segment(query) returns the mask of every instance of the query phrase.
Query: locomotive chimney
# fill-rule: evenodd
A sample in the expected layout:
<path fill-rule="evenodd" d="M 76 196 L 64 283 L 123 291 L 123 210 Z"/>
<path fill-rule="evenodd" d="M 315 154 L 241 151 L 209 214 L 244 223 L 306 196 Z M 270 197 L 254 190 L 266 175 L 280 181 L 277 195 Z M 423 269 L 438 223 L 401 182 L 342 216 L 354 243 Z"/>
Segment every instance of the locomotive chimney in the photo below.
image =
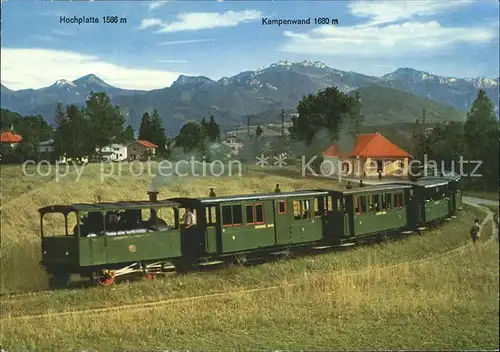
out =
<path fill-rule="evenodd" d="M 149 200 L 151 202 L 156 202 L 158 201 L 157 198 L 159 192 L 158 191 L 150 190 L 149 192 L 148 190 Z M 157 214 L 155 209 L 151 208 L 150 210 L 151 214 L 149 221 L 153 226 L 156 222 Z"/>
<path fill-rule="evenodd" d="M 152 202 L 157 202 L 157 197 L 159 193 L 158 191 L 149 191 L 148 193 L 149 197 L 149 201 Z"/>

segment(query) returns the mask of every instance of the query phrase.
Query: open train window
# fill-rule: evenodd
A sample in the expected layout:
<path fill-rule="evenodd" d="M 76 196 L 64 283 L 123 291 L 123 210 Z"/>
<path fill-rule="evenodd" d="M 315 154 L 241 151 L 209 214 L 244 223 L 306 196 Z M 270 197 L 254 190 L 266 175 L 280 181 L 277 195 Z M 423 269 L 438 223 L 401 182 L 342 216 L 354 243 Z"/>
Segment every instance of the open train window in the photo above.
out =
<path fill-rule="evenodd" d="M 80 226 L 80 233 L 82 237 L 82 223 L 77 213 L 71 210 L 66 216 L 61 212 L 50 212 L 43 215 L 41 225 L 42 237 L 76 236 L 78 235 L 78 229 Z M 101 229 L 103 225 L 103 223 L 101 219 Z M 102 220 L 102 213 L 97 213 L 100 214 Z"/>
<path fill-rule="evenodd" d="M 313 202 L 314 206 L 314 212 L 315 216 L 319 216 L 323 215 L 324 211 L 325 210 L 320 207 L 320 200 L 317 198 L 315 198 Z"/>
<path fill-rule="evenodd" d="M 296 220 L 305 219 L 309 218 L 309 210 L 310 212 L 309 200 L 294 200 L 293 203 L 294 215 L 294 219 Z"/>
<path fill-rule="evenodd" d="M 360 196 L 361 202 L 361 211 L 362 213 L 366 213 L 367 211 L 367 198 L 366 196 L 362 196 L 361 198 Z"/>
<path fill-rule="evenodd" d="M 284 200 L 280 200 L 278 203 L 278 213 L 281 214 L 286 214 L 286 202 Z"/>
<path fill-rule="evenodd" d="M 249 204 L 251 205 L 246 205 L 246 224 L 262 224 L 265 222 L 264 219 L 264 215 L 263 204 Z"/>
<path fill-rule="evenodd" d="M 265 222 L 264 219 L 264 215 L 263 204 L 256 204 L 255 207 L 255 214 L 256 224 L 262 224 Z"/>
<path fill-rule="evenodd" d="M 387 208 L 386 194 L 382 194 L 380 195 L 381 203 L 381 208 L 382 210 L 386 210 Z"/>
<path fill-rule="evenodd" d="M 392 204 L 391 200 L 392 196 L 391 194 L 384 194 L 382 203 L 383 209 L 387 209 L 388 210 L 392 209 Z"/>
<path fill-rule="evenodd" d="M 207 206 L 206 209 L 206 215 L 205 213 L 206 219 L 206 225 L 209 226 L 214 226 L 216 223 L 216 210 L 215 206 Z"/>
<path fill-rule="evenodd" d="M 222 210 L 223 226 L 227 227 L 230 226 L 240 226 L 242 223 L 242 206 L 240 205 L 234 205 L 230 206 L 222 206 Z"/>
<path fill-rule="evenodd" d="M 377 194 L 372 196 L 372 202 L 371 206 L 372 210 L 376 212 L 380 211 L 381 207 L 381 199 L 380 195 Z"/>
<path fill-rule="evenodd" d="M 254 206 L 252 205 L 246 205 L 246 224 L 253 224 L 255 223 L 254 212 Z"/>
<path fill-rule="evenodd" d="M 333 209 L 333 200 L 332 196 L 327 196 L 325 197 L 324 198 L 324 209 L 326 209 L 326 211 L 332 211 Z"/>
<path fill-rule="evenodd" d="M 403 208 L 403 195 L 402 193 L 398 193 L 394 195 L 395 199 L 395 207 Z"/>
<path fill-rule="evenodd" d="M 361 201 L 360 197 L 354 197 L 355 211 L 356 214 L 361 214 Z"/>

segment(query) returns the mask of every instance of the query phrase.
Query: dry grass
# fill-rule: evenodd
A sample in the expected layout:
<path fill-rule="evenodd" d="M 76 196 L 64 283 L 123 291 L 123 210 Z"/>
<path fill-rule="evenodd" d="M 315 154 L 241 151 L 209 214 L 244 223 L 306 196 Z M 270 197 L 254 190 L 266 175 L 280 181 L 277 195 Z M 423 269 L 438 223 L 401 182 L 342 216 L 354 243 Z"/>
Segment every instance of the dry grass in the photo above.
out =
<path fill-rule="evenodd" d="M 367 349 L 492 349 L 498 346 L 499 323 L 498 290 L 498 248 L 490 245 L 482 245 L 461 255 L 450 256 L 418 265 L 410 264 L 389 268 L 373 266 L 366 267 L 355 276 L 343 271 L 330 275 L 302 275 L 300 285 L 269 291 L 249 292 L 220 297 L 159 306 L 143 310 L 126 310 L 98 315 L 89 314 L 47 318 L 42 320 L 2 320 L 2 338 L 7 349 L 36 349 L 67 350 L 78 348 L 93 348 L 103 351 L 123 349 Z"/>

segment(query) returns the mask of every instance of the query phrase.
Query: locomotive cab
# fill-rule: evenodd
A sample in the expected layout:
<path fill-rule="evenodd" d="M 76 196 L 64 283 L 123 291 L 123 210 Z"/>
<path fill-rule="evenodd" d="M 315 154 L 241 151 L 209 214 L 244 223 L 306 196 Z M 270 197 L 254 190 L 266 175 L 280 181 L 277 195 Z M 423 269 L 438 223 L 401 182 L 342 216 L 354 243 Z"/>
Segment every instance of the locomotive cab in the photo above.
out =
<path fill-rule="evenodd" d="M 67 206 L 51 206 L 40 209 L 40 228 L 42 256 L 41 264 L 46 268 L 48 272 L 56 276 L 60 274 L 59 268 L 65 268 L 65 273 L 78 265 L 78 241 L 77 236 L 79 225 L 79 213 Z"/>

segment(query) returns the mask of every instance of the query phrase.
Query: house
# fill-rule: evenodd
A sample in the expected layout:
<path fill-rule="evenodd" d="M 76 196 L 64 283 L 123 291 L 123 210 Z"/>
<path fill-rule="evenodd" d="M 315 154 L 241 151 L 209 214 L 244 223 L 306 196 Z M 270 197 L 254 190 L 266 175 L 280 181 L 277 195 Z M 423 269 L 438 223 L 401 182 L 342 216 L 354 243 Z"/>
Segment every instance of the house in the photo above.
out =
<path fill-rule="evenodd" d="M 127 152 L 128 150 L 127 145 L 121 144 L 111 144 L 111 145 L 103 147 L 100 152 L 101 156 L 104 161 L 110 161 L 119 162 L 127 160 Z"/>
<path fill-rule="evenodd" d="M 129 161 L 134 160 L 147 160 L 149 156 L 155 155 L 158 146 L 148 141 L 144 140 L 137 140 L 132 142 L 127 145 L 127 158 Z"/>
<path fill-rule="evenodd" d="M 50 154 L 54 152 L 55 150 L 54 143 L 56 142 L 52 139 L 45 141 L 39 143 L 37 147 L 38 153 L 43 154 Z"/>
<path fill-rule="evenodd" d="M 230 148 L 232 154 L 237 156 L 240 150 L 243 146 L 245 142 L 241 139 L 233 135 L 230 135 L 226 137 L 220 142 Z"/>
<path fill-rule="evenodd" d="M 0 134 L 0 143 L 4 143 L 8 145 L 12 148 L 14 148 L 22 141 L 22 137 L 20 135 L 16 134 L 11 130 L 12 131 L 7 131 Z"/>
<path fill-rule="evenodd" d="M 370 133 L 368 134 L 362 134 L 358 136 L 351 151 L 347 151 L 341 152 L 338 145 L 331 145 L 323 154 L 322 173 L 331 175 L 338 174 L 341 170 L 342 174 L 360 177 L 365 176 L 369 177 L 374 176 L 378 176 L 378 172 L 382 171 L 383 175 L 390 176 L 408 176 L 408 164 L 411 157 L 409 153 L 395 145 L 379 133 Z"/>

